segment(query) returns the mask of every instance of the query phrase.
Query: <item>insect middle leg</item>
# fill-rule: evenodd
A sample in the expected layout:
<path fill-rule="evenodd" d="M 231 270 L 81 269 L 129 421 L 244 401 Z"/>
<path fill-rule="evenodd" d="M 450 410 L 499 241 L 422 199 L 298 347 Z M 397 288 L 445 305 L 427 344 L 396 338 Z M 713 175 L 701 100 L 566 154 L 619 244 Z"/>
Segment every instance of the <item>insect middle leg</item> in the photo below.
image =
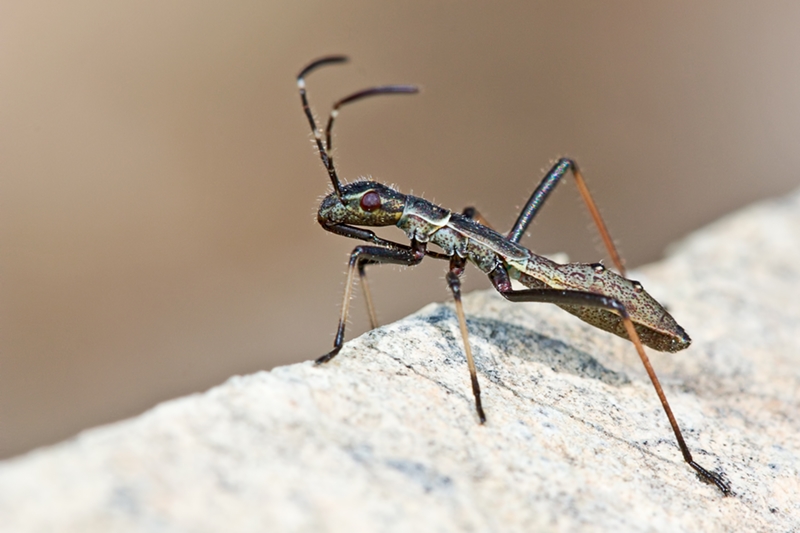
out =
<path fill-rule="evenodd" d="M 466 261 L 454 254 L 450 260 L 450 268 L 446 276 L 447 282 L 449 287 L 453 293 L 460 330 L 463 342 L 470 375 L 476 410 L 481 424 L 485 423 L 486 417 L 482 407 L 480 387 L 478 382 L 477 373 L 469 341 L 468 330 L 461 297 L 461 286 L 460 277 L 463 273 Z"/>
<path fill-rule="evenodd" d="M 333 348 L 330 352 L 318 358 L 315 364 L 321 364 L 327 362 L 338 354 L 343 344 L 346 323 L 348 315 L 354 275 L 357 269 L 363 280 L 363 269 L 365 265 L 386 263 L 413 266 L 420 263 L 426 254 L 426 244 L 413 240 L 410 247 L 393 242 L 394 247 L 366 246 L 358 246 L 351 252 L 348 268 L 348 273 L 341 313 Z M 374 308 L 370 314 L 374 315 Z"/>
<path fill-rule="evenodd" d="M 563 305 L 573 305 L 602 308 L 613 311 L 619 315 L 625 327 L 629 340 L 633 343 L 657 394 L 674 433 L 684 459 L 706 482 L 715 484 L 725 495 L 730 494 L 730 484 L 719 474 L 709 471 L 694 461 L 659 381 L 626 308 L 620 301 L 604 295 L 590 292 L 546 288 L 538 289 L 513 290 L 506 268 L 501 264 L 488 275 L 496 290 L 505 298 L 513 302 L 542 302 Z"/>

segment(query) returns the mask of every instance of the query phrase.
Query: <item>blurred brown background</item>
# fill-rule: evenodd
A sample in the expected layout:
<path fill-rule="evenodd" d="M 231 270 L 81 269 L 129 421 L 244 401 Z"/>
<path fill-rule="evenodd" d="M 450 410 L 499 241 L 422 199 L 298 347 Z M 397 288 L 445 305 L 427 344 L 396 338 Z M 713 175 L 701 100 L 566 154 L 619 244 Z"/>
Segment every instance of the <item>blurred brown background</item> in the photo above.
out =
<path fill-rule="evenodd" d="M 316 357 L 330 348 L 340 305 L 346 258 L 355 242 L 325 233 L 313 220 L 318 200 L 329 183 L 311 143 L 293 78 L 307 61 L 328 53 L 349 53 L 352 63 L 316 72 L 308 81 L 312 105 L 324 117 L 333 99 L 373 84 L 416 83 L 423 87 L 421 96 L 374 99 L 345 109 L 339 121 L 336 154 L 340 176 L 371 176 L 455 209 L 475 203 L 498 228 L 507 228 L 551 161 L 560 154 L 577 157 L 630 266 L 658 259 L 667 243 L 753 200 L 785 193 L 798 185 L 800 121 L 800 4 L 793 2 L 606 2 L 468 3 L 453 2 L 192 2 L 3 2 L 0 17 L 0 458 L 65 438 L 83 428 L 133 415 L 160 401 L 207 388 L 231 376 Z M 523 242 L 539 252 L 567 251 L 573 260 L 594 261 L 604 257 L 572 182 L 564 183 Z M 431 301 L 447 299 L 441 263 L 429 262 L 415 269 L 373 268 L 373 289 L 382 322 L 392 321 Z M 367 318 L 359 298 L 348 337 L 364 332 Z M 473 269 L 467 278 L 469 289 L 489 286 Z"/>

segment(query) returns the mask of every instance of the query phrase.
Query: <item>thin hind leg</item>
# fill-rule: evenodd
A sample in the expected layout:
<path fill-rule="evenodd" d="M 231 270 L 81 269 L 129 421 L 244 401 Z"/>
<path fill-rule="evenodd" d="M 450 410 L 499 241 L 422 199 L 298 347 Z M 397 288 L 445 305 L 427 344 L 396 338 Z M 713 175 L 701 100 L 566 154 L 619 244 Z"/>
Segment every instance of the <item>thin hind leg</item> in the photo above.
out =
<path fill-rule="evenodd" d="M 543 302 L 561 305 L 576 305 L 586 307 L 595 307 L 610 310 L 619 315 L 625 326 L 629 340 L 633 343 L 657 394 L 674 433 L 684 459 L 706 482 L 715 484 L 726 496 L 732 492 L 729 483 L 722 475 L 708 470 L 695 462 L 687 445 L 658 378 L 646 353 L 632 321 L 624 305 L 616 299 L 600 294 L 589 292 L 546 288 L 538 289 L 513 290 L 505 267 L 500 264 L 489 276 L 495 288 L 503 297 L 513 302 Z"/>

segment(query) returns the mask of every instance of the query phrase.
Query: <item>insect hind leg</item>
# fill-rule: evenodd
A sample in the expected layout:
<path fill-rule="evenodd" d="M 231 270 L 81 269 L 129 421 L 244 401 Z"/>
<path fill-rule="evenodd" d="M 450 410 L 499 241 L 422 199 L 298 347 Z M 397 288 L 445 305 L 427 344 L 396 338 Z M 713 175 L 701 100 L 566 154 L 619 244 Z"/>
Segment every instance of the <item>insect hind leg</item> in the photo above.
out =
<path fill-rule="evenodd" d="M 699 475 L 703 481 L 716 485 L 725 496 L 731 494 L 731 487 L 723 475 L 706 469 L 694 461 L 691 453 L 686 444 L 677 421 L 632 321 L 624 305 L 614 298 L 591 292 L 545 288 L 514 290 L 504 266 L 500 265 L 488 275 L 496 290 L 505 298 L 513 302 L 540 302 L 564 305 L 574 305 L 603 308 L 617 313 L 623 321 L 629 338 L 634 345 L 655 390 L 671 426 L 684 459 Z"/>

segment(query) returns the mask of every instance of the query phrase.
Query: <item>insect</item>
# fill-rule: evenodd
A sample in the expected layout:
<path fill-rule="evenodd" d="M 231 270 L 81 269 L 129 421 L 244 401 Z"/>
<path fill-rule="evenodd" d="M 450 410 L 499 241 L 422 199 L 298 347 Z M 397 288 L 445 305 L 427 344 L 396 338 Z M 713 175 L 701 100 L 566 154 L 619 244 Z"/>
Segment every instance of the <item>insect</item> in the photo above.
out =
<path fill-rule="evenodd" d="M 460 277 L 468 261 L 487 275 L 497 292 L 512 302 L 550 302 L 592 325 L 632 341 L 666 413 L 684 459 L 704 481 L 715 484 L 725 495 L 730 493 L 730 485 L 722 475 L 708 470 L 694 461 L 643 345 L 659 351 L 674 352 L 687 348 L 692 341 L 669 313 L 636 282 L 626 278 L 623 264 L 576 163 L 563 157 L 551 168 L 529 199 L 508 234 L 503 235 L 491 228 L 475 208 L 467 208 L 461 213 L 452 212 L 422 198 L 403 194 L 379 182 L 362 180 L 342 185 L 337 175 L 332 156 L 332 128 L 341 106 L 372 96 L 388 94 L 411 94 L 419 91 L 415 86 L 392 85 L 369 88 L 342 98 L 333 105 L 324 133 L 315 120 L 307 99 L 305 77 L 318 67 L 346 62 L 347 56 L 328 56 L 313 61 L 298 74 L 297 79 L 303 110 L 309 122 L 323 164 L 334 189 L 322 201 L 318 211 L 318 222 L 326 231 L 369 243 L 355 247 L 350 255 L 345 293 L 333 349 L 315 361 L 321 365 L 336 356 L 342 347 L 354 278 L 357 272 L 362 285 L 372 328 L 377 322 L 365 272 L 366 265 L 390 263 L 410 266 L 417 265 L 426 257 L 448 261 L 446 280 L 453 296 L 470 375 L 476 410 L 480 423 L 486 421 L 462 303 Z M 529 225 L 556 185 L 569 171 L 572 175 L 620 275 L 606 268 L 601 264 L 557 263 L 538 255 L 518 244 Z M 399 227 L 411 242 L 407 245 L 383 239 L 364 227 L 391 226 Z M 512 289 L 511 279 L 517 280 L 528 289 Z M 428 250 L 428 244 L 436 244 L 443 252 Z"/>

